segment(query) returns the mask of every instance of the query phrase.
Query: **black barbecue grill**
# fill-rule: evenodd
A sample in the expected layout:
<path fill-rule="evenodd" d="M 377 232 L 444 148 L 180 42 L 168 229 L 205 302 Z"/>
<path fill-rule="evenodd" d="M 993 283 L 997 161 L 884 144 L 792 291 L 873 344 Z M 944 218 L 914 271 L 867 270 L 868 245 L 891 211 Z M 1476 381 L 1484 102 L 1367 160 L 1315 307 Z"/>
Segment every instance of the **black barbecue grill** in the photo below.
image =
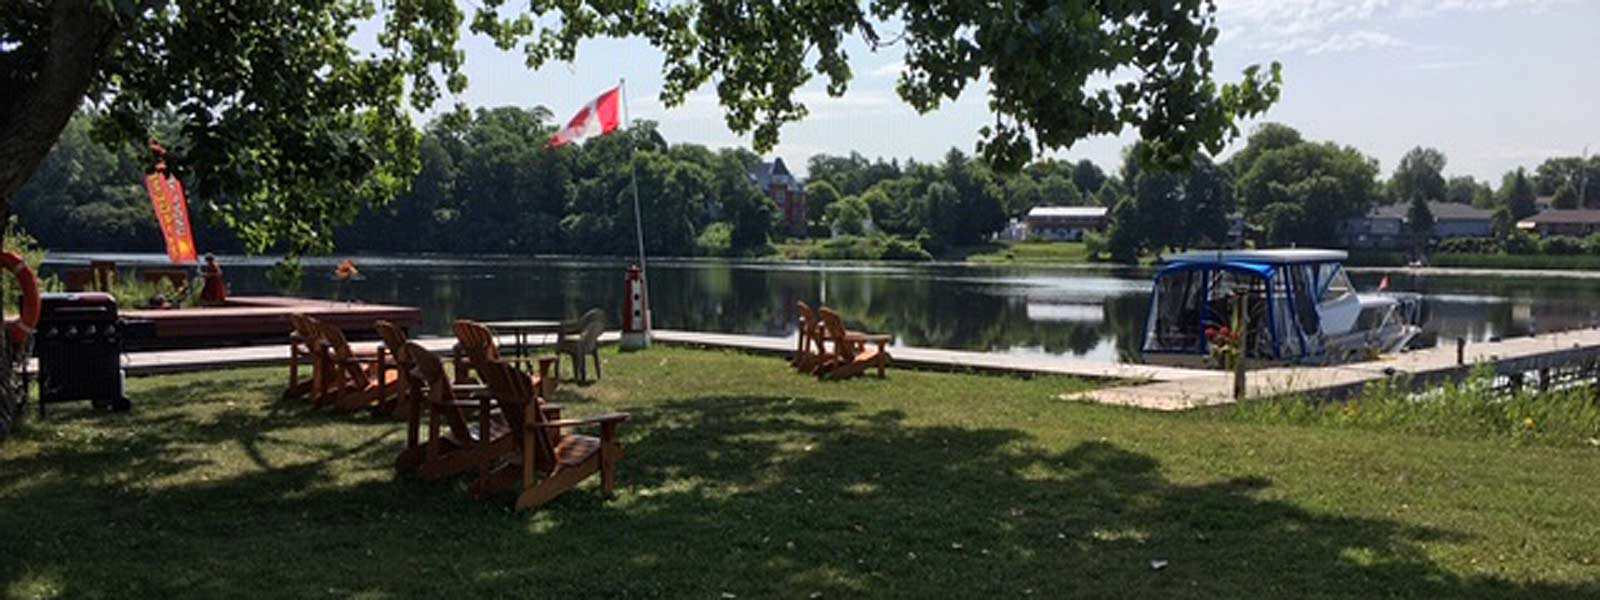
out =
<path fill-rule="evenodd" d="M 121 351 L 128 323 L 119 320 L 116 300 L 110 294 L 94 293 L 45 294 L 41 295 L 41 313 L 34 339 L 34 353 L 38 361 L 39 411 L 42 418 L 48 403 L 89 400 L 98 408 L 125 411 L 131 406 L 124 393 Z"/>

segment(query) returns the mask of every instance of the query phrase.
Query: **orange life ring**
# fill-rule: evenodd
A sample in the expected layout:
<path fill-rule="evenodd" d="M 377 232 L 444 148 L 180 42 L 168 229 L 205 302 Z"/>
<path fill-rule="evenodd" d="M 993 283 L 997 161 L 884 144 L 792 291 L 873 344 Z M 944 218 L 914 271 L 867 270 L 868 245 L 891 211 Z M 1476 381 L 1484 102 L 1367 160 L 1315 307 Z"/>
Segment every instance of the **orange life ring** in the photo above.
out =
<path fill-rule="evenodd" d="M 37 276 L 21 257 L 11 252 L 0 252 L 0 266 L 16 275 L 22 294 L 20 319 L 8 320 L 5 324 L 7 335 L 16 347 L 22 347 L 35 331 L 41 312 L 40 294 Z"/>

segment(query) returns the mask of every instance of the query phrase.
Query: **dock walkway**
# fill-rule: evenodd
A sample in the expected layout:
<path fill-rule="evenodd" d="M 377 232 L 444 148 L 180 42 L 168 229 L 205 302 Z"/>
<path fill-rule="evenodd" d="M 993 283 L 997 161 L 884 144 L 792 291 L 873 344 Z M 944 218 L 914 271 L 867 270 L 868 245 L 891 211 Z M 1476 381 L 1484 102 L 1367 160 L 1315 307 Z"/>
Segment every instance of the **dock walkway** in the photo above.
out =
<path fill-rule="evenodd" d="M 1018 356 L 988 353 L 905 347 L 891 349 L 896 364 L 920 368 L 981 370 L 1033 374 L 1046 374 L 1129 381 L 1175 381 L 1216 375 L 1208 371 L 1063 358 Z M 284 365 L 290 360 L 286 344 L 191 350 L 170 350 L 127 352 L 123 364 L 129 375 L 137 376 L 212 369 Z M 655 330 L 652 338 L 659 343 L 685 345 L 787 356 L 796 347 L 793 338 L 664 330 Z M 443 355 L 451 353 L 455 340 L 449 337 L 423 337 L 413 340 L 431 351 Z M 378 342 L 356 342 L 351 345 L 358 350 L 374 348 Z M 615 342 L 620 335 L 616 332 L 608 332 L 600 338 L 603 343 Z M 508 348 L 515 342 L 510 336 L 502 336 L 501 345 Z"/>
<path fill-rule="evenodd" d="M 1252 370 L 1247 376 L 1247 399 L 1293 395 L 1340 396 L 1358 391 L 1363 385 L 1404 375 L 1419 383 L 1463 378 L 1478 362 L 1490 365 L 1501 374 L 1516 378 L 1530 372 L 1600 366 L 1600 329 L 1584 329 L 1466 346 L 1463 363 L 1458 363 L 1454 345 L 1394 355 L 1370 362 L 1328 367 L 1283 367 Z M 1059 357 L 1016 355 L 906 347 L 891 348 L 896 365 L 947 370 L 970 370 L 1040 375 L 1059 375 L 1114 381 L 1120 384 L 1080 393 L 1074 398 L 1085 401 L 1163 411 L 1187 410 L 1233 403 L 1231 374 L 1217 371 L 1117 363 Z M 128 352 L 123 365 L 131 376 L 227 368 L 285 365 L 289 359 L 286 345 L 204 349 Z M 786 356 L 796 344 L 792 338 L 667 330 L 653 332 L 657 343 L 725 349 Z M 414 340 L 434 353 L 449 354 L 455 344 L 452 337 L 425 337 Z M 603 334 L 601 342 L 616 342 L 617 332 Z M 376 342 L 355 343 L 357 349 L 374 347 Z M 512 338 L 504 337 L 501 344 L 509 346 Z"/>

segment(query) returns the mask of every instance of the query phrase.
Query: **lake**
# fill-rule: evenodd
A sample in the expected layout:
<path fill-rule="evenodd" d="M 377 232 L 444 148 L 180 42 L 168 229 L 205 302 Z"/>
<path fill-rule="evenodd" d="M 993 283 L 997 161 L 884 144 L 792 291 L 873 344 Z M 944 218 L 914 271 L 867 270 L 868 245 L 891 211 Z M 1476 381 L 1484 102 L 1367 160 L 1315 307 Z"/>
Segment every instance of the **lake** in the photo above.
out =
<path fill-rule="evenodd" d="M 663 328 L 783 336 L 794 334 L 795 301 L 832 306 L 855 328 L 893 334 L 898 345 L 1029 354 L 1063 355 L 1106 360 L 1129 360 L 1138 347 L 1150 289 L 1151 270 L 1141 268 L 980 266 L 953 264 L 820 264 L 663 260 L 649 265 L 656 327 Z M 331 275 L 336 259 L 308 259 L 302 295 L 421 307 L 425 333 L 448 335 L 451 320 L 461 317 L 484 320 L 573 316 L 592 306 L 605 308 L 614 327 L 622 305 L 625 260 L 354 256 L 364 279 L 341 286 Z M 1600 277 L 1588 272 L 1559 276 L 1460 274 L 1417 274 L 1402 270 L 1352 270 L 1352 278 L 1360 290 L 1373 290 L 1387 273 L 1394 291 L 1416 291 L 1425 295 L 1429 337 L 1475 341 L 1600 324 Z M 233 294 L 281 294 L 265 277 L 273 259 L 220 256 Z M 164 265 L 164 255 L 94 253 L 125 266 Z M 43 269 L 47 275 L 64 266 L 87 264 L 89 254 L 53 253 Z"/>

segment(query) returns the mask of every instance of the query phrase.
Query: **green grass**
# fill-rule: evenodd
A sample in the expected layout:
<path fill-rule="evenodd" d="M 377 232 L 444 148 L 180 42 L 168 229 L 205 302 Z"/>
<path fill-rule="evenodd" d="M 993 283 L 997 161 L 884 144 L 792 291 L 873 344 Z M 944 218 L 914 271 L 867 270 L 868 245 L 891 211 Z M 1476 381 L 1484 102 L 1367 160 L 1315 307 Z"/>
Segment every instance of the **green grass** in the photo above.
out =
<path fill-rule="evenodd" d="M 1416 394 L 1404 379 L 1369 386 L 1356 397 L 1342 402 L 1313 403 L 1302 398 L 1286 398 L 1243 404 L 1219 412 L 1228 418 L 1247 422 L 1390 431 L 1436 436 L 1490 440 L 1499 439 L 1509 443 L 1600 447 L 1600 402 L 1595 402 L 1595 390 L 1586 386 L 1541 393 L 1530 387 L 1506 395 L 1493 389 L 1493 371 L 1479 371 L 1461 383 L 1449 382 Z"/>
<path fill-rule="evenodd" d="M 862 236 L 844 236 L 834 239 L 819 238 L 807 239 L 792 239 L 772 245 L 780 258 L 790 260 L 828 261 L 837 260 L 868 261 L 888 260 L 903 261 L 925 261 L 931 258 L 915 240 L 879 234 Z"/>
<path fill-rule="evenodd" d="M 1085 263 L 1091 260 L 1085 244 L 1080 242 L 1014 242 L 1006 243 L 998 242 L 978 247 L 962 249 L 957 252 L 958 258 L 975 263 L 1008 264 L 1070 264 Z"/>
<path fill-rule="evenodd" d="M 0 448 L 0 590 L 12 597 L 564 597 L 764 598 L 925 597 L 1594 597 L 1600 590 L 1600 498 L 1594 487 L 1600 450 L 1510 443 L 1503 435 L 1474 438 L 1234 420 L 1211 414 L 1157 414 L 1060 400 L 1083 382 L 892 371 L 888 379 L 821 382 L 791 373 L 779 359 L 659 347 L 637 355 L 605 352 L 605 382 L 564 386 L 559 398 L 572 414 L 630 410 L 619 497 L 603 502 L 589 484 L 532 514 L 511 512 L 509 496 L 482 503 L 467 498 L 461 481 L 425 483 L 394 475 L 390 466 L 404 439 L 400 424 L 362 414 L 334 414 L 275 399 L 284 379 L 281 370 L 234 371 L 132 380 L 135 412 L 118 416 L 65 405 Z"/>

